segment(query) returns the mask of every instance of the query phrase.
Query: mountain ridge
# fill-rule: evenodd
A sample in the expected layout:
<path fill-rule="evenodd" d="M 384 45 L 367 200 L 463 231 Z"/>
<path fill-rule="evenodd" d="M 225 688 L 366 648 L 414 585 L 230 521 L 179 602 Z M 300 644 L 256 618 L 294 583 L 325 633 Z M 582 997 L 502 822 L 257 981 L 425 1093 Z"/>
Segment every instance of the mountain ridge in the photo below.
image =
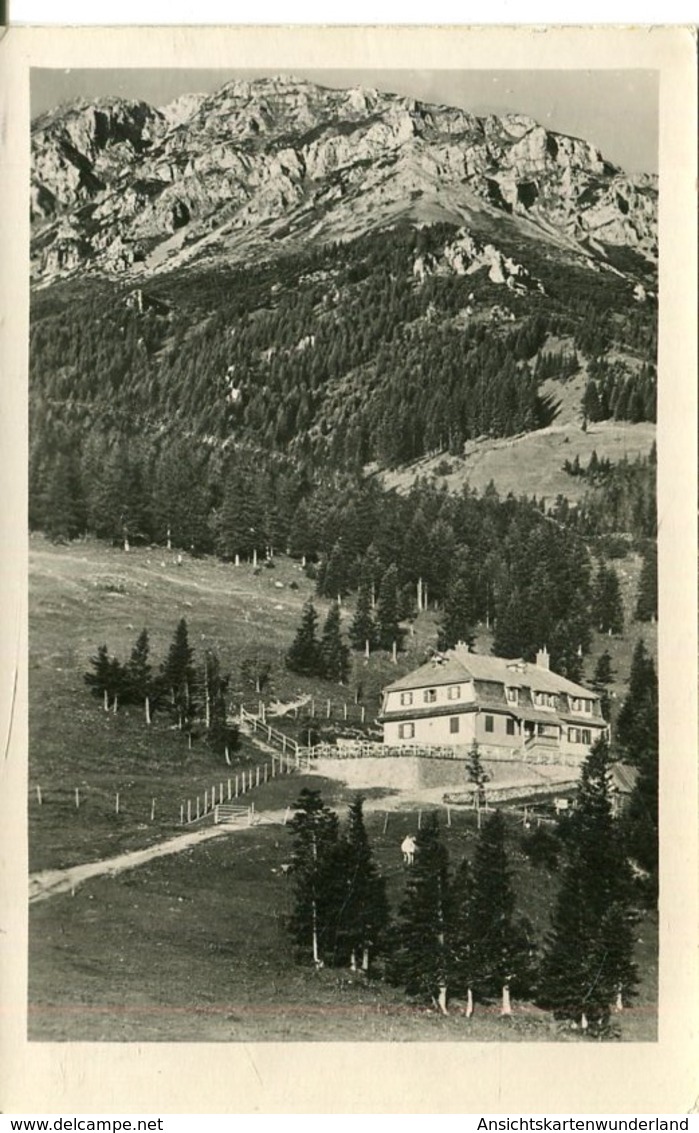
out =
<path fill-rule="evenodd" d="M 32 262 L 36 283 L 88 270 L 114 277 L 141 276 L 185 263 L 240 263 L 317 243 L 345 240 L 404 219 L 430 223 L 435 215 L 481 234 L 506 217 L 531 237 L 594 267 L 608 266 L 607 247 L 629 247 L 652 263 L 655 256 L 657 192 L 653 175 L 628 175 L 606 160 L 593 144 L 545 129 L 527 114 L 477 116 L 465 110 L 358 87 L 335 91 L 304 80 L 277 78 L 234 80 L 209 95 L 185 95 L 160 110 L 142 101 L 114 97 L 78 101 L 39 116 L 32 125 Z"/>

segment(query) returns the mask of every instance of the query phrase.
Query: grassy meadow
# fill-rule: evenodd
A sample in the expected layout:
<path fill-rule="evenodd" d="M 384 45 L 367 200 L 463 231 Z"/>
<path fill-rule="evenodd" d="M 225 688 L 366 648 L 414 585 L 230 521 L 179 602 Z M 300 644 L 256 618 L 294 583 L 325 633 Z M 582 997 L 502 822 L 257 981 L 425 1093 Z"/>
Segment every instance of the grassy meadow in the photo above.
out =
<path fill-rule="evenodd" d="M 181 803 L 271 756 L 244 736 L 229 768 L 196 736 L 192 749 L 163 713 L 149 729 L 135 706 L 107 714 L 82 681 L 91 656 L 102 641 L 124 662 L 142 626 L 148 626 L 154 667 L 164 658 L 178 619 L 186 616 L 196 661 L 212 646 L 232 675 L 231 703 L 254 707 L 258 696 L 241 682 L 240 661 L 252 657 L 272 662 L 272 684 L 266 699 L 286 703 L 305 697 L 332 704 L 330 725 L 341 719 L 342 703 L 354 705 L 358 684 L 368 723 L 376 715 L 380 687 L 420 662 L 434 635 L 434 613 L 419 616 L 396 666 L 386 654 L 354 658 L 351 680 L 345 688 L 299 677 L 285 670 L 283 659 L 313 586 L 296 563 L 280 558 L 273 569 L 182 558 L 157 548 L 122 549 L 88 541 L 58 547 L 34 534 L 30 541 L 30 755 L 28 788 L 31 871 L 62 868 L 146 846 L 178 833 Z M 290 853 L 290 836 L 283 826 L 260 824 L 113 876 L 103 876 L 30 906 L 29 1034 L 35 1040 L 139 1041 L 392 1040 L 558 1041 L 577 1038 L 530 1005 L 516 1004 L 513 1019 L 500 1019 L 496 1009 L 480 1009 L 469 1023 L 457 1005 L 447 1019 L 380 982 L 295 962 L 284 926 L 294 884 L 278 871 Z M 367 825 L 396 909 L 405 882 L 399 842 L 418 825 L 415 809 L 394 809 L 396 801 L 368 791 Z M 620 1020 L 622 1038 L 637 1042 L 656 1038 L 657 924 L 649 915 L 638 926 L 638 960 L 642 978 L 638 1001 Z M 556 875 L 531 866 L 520 849 L 521 831 L 512 815 L 510 847 L 523 907 L 542 941 L 556 889 Z M 352 795 L 342 784 L 296 773 L 259 787 L 251 796 L 259 813 L 291 805 L 304 785 L 313 784 L 343 816 Z M 443 829 L 453 864 L 471 853 L 476 836 L 473 813 L 452 811 L 452 827 Z M 622 697 L 637 626 L 620 639 L 597 639 L 587 672 L 605 646 L 613 653 L 618 697 Z M 639 560 L 632 556 L 618 564 L 628 611 L 634 602 Z M 651 627 L 641 629 L 653 653 Z M 489 636 L 483 633 L 477 647 L 489 649 Z M 321 625 L 328 603 L 317 601 Z"/>
<path fill-rule="evenodd" d="M 291 834 L 281 826 L 261 826 L 243 830 L 117 876 L 94 879 L 77 888 L 74 895 L 59 895 L 33 906 L 30 923 L 30 1039 L 57 1041 L 428 1041 L 555 1041 L 576 1039 L 576 1033 L 554 1022 L 547 1013 L 515 1001 L 512 1019 L 500 1018 L 497 1005 L 479 1007 L 469 1023 L 457 1001 L 446 1019 L 430 1007 L 408 1001 L 399 989 L 340 970 L 314 970 L 307 957 L 298 963 L 283 923 L 290 910 L 294 883 L 277 871 L 290 852 Z M 638 962 L 644 974 L 637 1002 L 619 1018 L 620 1033 L 626 1041 L 651 1041 L 655 1039 L 656 961 L 657 924 L 649 917 L 638 926 Z M 368 809 L 367 828 L 377 857 L 387 877 L 392 908 L 399 903 L 406 877 L 399 846 L 404 834 L 417 828 L 415 811 L 390 811 L 386 830 L 384 814 Z M 519 847 L 520 830 L 512 823 L 510 853 L 524 912 L 531 917 L 541 941 L 556 888 L 555 875 L 531 866 Z M 476 836 L 474 815 L 452 811 L 452 827 L 442 829 L 453 865 L 473 852 Z M 323 795 L 335 804 L 343 818 L 348 797 L 322 783 Z"/>

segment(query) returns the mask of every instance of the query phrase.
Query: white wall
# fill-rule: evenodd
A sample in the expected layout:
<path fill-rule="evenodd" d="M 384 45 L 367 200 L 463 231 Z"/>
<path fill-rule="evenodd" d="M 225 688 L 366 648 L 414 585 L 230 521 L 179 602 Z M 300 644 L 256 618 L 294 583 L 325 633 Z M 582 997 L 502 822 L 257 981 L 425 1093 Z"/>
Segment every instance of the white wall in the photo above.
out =
<path fill-rule="evenodd" d="M 406 743 L 469 746 L 475 737 L 475 713 L 462 713 L 454 712 L 454 718 L 459 720 L 459 731 L 454 733 L 450 731 L 451 716 L 420 718 L 410 722 L 414 727 L 414 737 L 404 737 L 399 734 L 400 724 L 408 721 L 384 721 L 384 743 L 394 745 Z"/>

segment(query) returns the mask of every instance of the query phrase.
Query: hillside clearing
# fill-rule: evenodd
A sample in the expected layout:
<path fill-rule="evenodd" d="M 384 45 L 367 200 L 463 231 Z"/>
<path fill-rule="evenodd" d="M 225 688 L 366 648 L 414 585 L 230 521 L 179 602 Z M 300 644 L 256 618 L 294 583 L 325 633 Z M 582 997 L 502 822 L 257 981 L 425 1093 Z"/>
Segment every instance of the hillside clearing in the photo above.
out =
<path fill-rule="evenodd" d="M 418 477 L 435 477 L 445 482 L 451 492 L 460 491 L 466 484 L 481 493 L 492 481 L 501 495 L 533 496 L 551 505 L 559 494 L 574 502 L 579 501 L 588 489 L 585 480 L 568 475 L 563 469 L 564 461 L 579 457 L 581 464 L 587 465 L 593 451 L 614 463 L 625 458 L 647 457 L 655 440 L 656 426 L 648 422 L 635 424 L 609 421 L 590 424 L 584 432 L 580 423 L 555 423 L 543 429 L 511 438 L 481 439 L 466 444 L 463 457 L 442 453 L 419 460 L 403 468 L 381 474 L 386 487 L 406 492 Z"/>

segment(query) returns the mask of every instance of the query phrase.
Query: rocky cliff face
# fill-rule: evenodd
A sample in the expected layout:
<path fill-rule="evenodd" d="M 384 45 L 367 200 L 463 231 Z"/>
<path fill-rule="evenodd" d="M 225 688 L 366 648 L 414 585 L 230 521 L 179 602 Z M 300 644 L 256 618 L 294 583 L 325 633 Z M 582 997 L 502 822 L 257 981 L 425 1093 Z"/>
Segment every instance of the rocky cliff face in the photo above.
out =
<path fill-rule="evenodd" d="M 34 121 L 32 132 L 32 175 L 33 273 L 38 281 L 89 269 L 111 274 L 143 274 L 194 261 L 243 261 L 330 240 L 346 239 L 407 217 L 420 224 L 444 219 L 471 229 L 507 216 L 529 234 L 578 255 L 604 260 L 606 245 L 629 247 L 651 259 L 656 253 L 657 189 L 653 177 L 631 177 L 607 163 L 591 143 L 551 133 L 524 115 L 478 117 L 459 109 L 429 105 L 369 89 L 329 90 L 302 80 L 276 78 L 231 82 L 212 95 L 186 95 L 161 110 L 136 101 L 105 99 L 62 107 Z M 498 253 L 495 247 L 486 253 L 490 269 L 529 287 L 520 265 L 495 264 Z M 452 252 L 471 265 L 485 254 L 481 244 Z"/>

